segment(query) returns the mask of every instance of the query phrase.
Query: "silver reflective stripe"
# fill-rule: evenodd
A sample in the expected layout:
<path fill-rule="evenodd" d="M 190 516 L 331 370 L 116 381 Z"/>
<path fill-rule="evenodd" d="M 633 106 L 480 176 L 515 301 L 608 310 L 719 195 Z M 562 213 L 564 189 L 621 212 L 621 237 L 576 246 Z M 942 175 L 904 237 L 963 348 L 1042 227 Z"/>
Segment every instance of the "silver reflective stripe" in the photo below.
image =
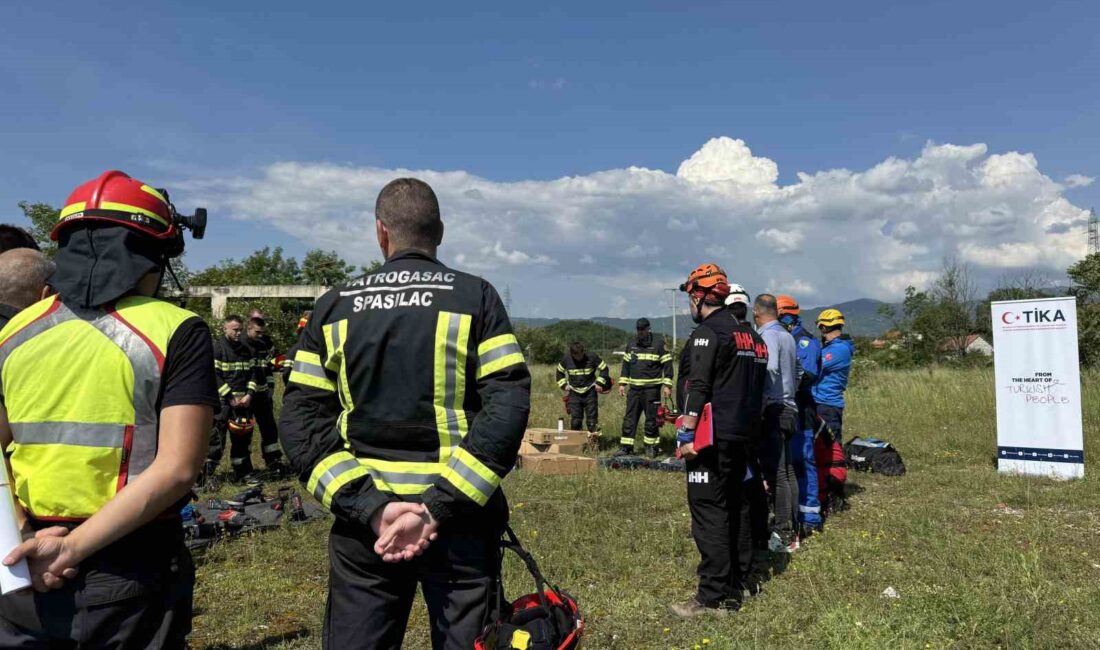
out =
<path fill-rule="evenodd" d="M 119 347 L 126 355 L 133 369 L 134 382 L 132 399 L 135 411 L 134 432 L 129 456 L 128 481 L 148 468 L 156 454 L 158 427 L 157 413 L 155 405 L 160 386 L 161 370 L 153 352 L 139 335 L 112 315 L 101 310 L 71 308 L 58 301 L 56 310 L 33 322 L 8 340 L 0 349 L 0 370 L 13 350 L 30 339 L 64 322 L 81 320 L 94 327 Z M 80 425 L 94 430 L 98 425 L 85 423 Z"/>
<path fill-rule="evenodd" d="M 432 484 L 438 477 L 439 473 L 410 473 L 378 470 L 374 468 L 369 468 L 369 472 L 373 479 L 382 481 L 389 484 L 408 484 L 423 485 Z"/>
<path fill-rule="evenodd" d="M 518 344 L 510 342 L 499 347 L 489 351 L 479 356 L 479 365 L 485 366 L 494 361 L 512 354 L 521 354 L 521 349 Z M 571 369 L 570 373 L 574 374 L 578 372 Z"/>
<path fill-rule="evenodd" d="M 328 485 L 339 475 L 357 468 L 361 465 L 357 459 L 350 459 L 341 462 L 328 469 L 318 480 L 313 495 L 319 501 L 324 503 L 324 496 Z"/>
<path fill-rule="evenodd" d="M 264 445 L 261 452 L 268 453 L 274 452 L 282 450 L 279 443 L 273 443 L 268 445 Z"/>
<path fill-rule="evenodd" d="M 496 488 L 482 477 L 460 461 L 457 456 L 453 456 L 448 464 L 451 469 L 470 483 L 480 492 L 487 496 L 491 496 Z"/>
<path fill-rule="evenodd" d="M 292 367 L 292 371 L 320 378 L 331 382 L 321 366 L 299 360 L 294 360 Z"/>
<path fill-rule="evenodd" d="M 340 333 L 340 323 L 336 322 L 330 328 L 333 347 L 333 353 L 340 349 L 341 342 Z"/>
<path fill-rule="evenodd" d="M 21 445 L 50 444 L 64 444 L 90 447 L 123 448 L 126 425 L 107 423 L 48 422 L 10 422 L 15 442 Z"/>
<path fill-rule="evenodd" d="M 158 416 L 156 402 L 161 380 L 161 369 L 154 354 L 149 345 L 136 332 L 110 313 L 96 312 L 98 316 L 88 322 L 118 346 L 127 355 L 133 370 L 134 382 L 132 398 L 135 412 L 134 432 L 129 455 L 127 483 L 138 476 L 151 465 L 156 455 L 158 439 Z"/>
<path fill-rule="evenodd" d="M 820 513 L 820 507 L 814 507 L 802 505 L 799 505 L 799 511 L 805 513 Z"/>
<path fill-rule="evenodd" d="M 461 435 L 458 424 L 458 413 L 454 407 L 461 405 L 455 405 L 458 376 L 457 364 L 458 348 L 458 342 L 461 320 L 461 314 L 451 313 L 448 318 L 447 338 L 445 348 L 445 385 L 444 406 L 447 417 L 447 427 L 451 446 L 456 448 L 461 442 Z"/>

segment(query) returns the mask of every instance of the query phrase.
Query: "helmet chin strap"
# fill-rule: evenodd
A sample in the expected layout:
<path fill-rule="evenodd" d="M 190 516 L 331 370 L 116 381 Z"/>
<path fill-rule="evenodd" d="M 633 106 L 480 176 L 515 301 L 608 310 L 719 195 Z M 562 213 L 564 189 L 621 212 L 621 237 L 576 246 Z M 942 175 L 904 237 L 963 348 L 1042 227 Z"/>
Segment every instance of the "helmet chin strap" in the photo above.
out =
<path fill-rule="evenodd" d="M 184 288 L 178 277 L 170 265 L 171 259 L 166 256 L 163 260 L 161 271 L 156 288 L 152 297 L 158 297 L 162 286 L 166 271 L 171 278 L 179 293 L 177 300 L 178 305 L 182 308 L 186 306 L 186 298 Z"/>

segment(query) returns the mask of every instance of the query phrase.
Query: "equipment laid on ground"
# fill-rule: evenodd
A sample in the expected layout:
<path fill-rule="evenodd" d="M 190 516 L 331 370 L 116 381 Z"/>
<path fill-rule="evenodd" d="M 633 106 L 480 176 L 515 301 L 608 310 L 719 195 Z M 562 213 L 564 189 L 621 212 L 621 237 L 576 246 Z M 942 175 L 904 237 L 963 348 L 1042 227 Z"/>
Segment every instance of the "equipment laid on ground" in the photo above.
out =
<path fill-rule="evenodd" d="M 565 430 L 542 428 L 531 428 L 526 431 L 524 440 L 534 445 L 550 445 L 554 444 L 563 445 L 571 445 L 575 444 L 584 445 L 587 441 L 587 433 L 583 431 Z"/>
<path fill-rule="evenodd" d="M 582 455 L 589 443 L 582 444 L 570 443 L 534 444 L 525 440 L 520 443 L 519 455 L 547 453 L 565 454 L 572 455 Z"/>
<path fill-rule="evenodd" d="M 844 446 L 844 454 L 849 468 L 858 471 L 864 471 L 878 473 L 888 476 L 900 476 L 906 473 L 906 469 L 899 452 L 891 443 L 875 438 L 863 438 L 857 437 Z"/>
<path fill-rule="evenodd" d="M 326 517 L 325 511 L 313 503 L 304 501 L 298 492 L 289 487 L 280 487 L 276 499 L 270 499 L 264 495 L 262 486 L 255 486 L 224 500 L 210 499 L 185 506 L 181 512 L 187 547 L 192 549 L 206 547 L 219 540 L 237 536 L 243 534 L 268 530 L 280 527 L 284 516 L 291 522 L 301 522 Z"/>
<path fill-rule="evenodd" d="M 555 453 L 537 453 L 517 456 L 516 467 L 536 474 L 551 475 L 575 475 L 595 472 L 597 464 L 596 459 L 584 456 Z"/>
<path fill-rule="evenodd" d="M 570 595 L 543 577 L 532 555 L 523 548 L 512 529 L 508 527 L 501 542 L 501 555 L 508 549 L 521 558 L 536 584 L 536 591 L 509 603 L 504 594 L 503 581 L 499 581 L 500 587 L 494 620 L 475 641 L 474 650 L 573 650 L 579 647 L 585 628 L 585 621 L 577 603 Z"/>
<path fill-rule="evenodd" d="M 651 470 L 673 472 L 682 472 L 686 470 L 686 462 L 682 459 L 671 457 L 651 459 L 635 455 L 619 455 L 603 457 L 597 460 L 602 469 L 615 470 L 647 469 Z"/>

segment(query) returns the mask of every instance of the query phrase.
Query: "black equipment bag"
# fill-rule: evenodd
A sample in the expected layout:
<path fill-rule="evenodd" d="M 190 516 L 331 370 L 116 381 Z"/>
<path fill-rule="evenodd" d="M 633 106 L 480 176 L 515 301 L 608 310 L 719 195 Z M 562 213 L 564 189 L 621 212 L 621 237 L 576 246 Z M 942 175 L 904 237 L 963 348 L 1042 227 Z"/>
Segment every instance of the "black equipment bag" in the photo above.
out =
<path fill-rule="evenodd" d="M 889 442 L 874 438 L 861 438 L 857 437 L 845 445 L 844 452 L 849 468 L 859 471 L 865 471 L 879 473 L 888 476 L 900 476 L 906 473 L 906 468 L 898 450 Z"/>

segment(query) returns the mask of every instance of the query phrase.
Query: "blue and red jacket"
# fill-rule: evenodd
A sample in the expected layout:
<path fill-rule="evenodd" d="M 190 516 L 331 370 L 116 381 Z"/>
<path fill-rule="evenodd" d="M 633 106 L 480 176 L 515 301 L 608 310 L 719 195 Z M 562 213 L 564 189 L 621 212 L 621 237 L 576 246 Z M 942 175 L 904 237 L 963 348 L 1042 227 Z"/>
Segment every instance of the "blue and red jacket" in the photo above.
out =
<path fill-rule="evenodd" d="M 796 400 L 799 408 L 803 409 L 813 405 L 812 388 L 817 380 L 820 370 L 821 344 L 815 337 L 804 329 L 801 325 L 797 325 L 790 331 L 796 342 L 796 351 L 803 374 L 796 393 Z"/>
<path fill-rule="evenodd" d="M 842 335 L 823 345 L 821 352 L 821 364 L 819 377 L 812 389 L 812 396 L 816 403 L 839 408 L 845 408 L 844 393 L 847 387 L 852 359 L 854 352 L 854 344 L 849 336 Z"/>

